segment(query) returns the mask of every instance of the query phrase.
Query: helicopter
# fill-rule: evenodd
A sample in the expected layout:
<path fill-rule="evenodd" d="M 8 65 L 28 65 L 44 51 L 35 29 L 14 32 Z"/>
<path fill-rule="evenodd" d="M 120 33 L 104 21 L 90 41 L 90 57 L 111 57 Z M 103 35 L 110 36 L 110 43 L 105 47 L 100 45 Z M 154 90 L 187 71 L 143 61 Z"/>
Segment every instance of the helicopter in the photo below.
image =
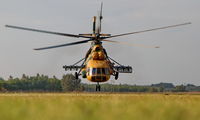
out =
<path fill-rule="evenodd" d="M 86 34 L 72 34 L 56 32 L 48 31 L 17 26 L 9 25 L 5 25 L 5 27 L 31 31 L 44 33 L 57 35 L 76 38 L 83 38 L 87 40 L 85 40 L 57 45 L 39 48 L 33 49 L 36 50 L 44 50 L 56 48 L 69 46 L 86 43 L 91 43 L 91 46 L 87 52 L 84 58 L 83 58 L 77 62 L 72 65 L 64 65 L 63 68 L 67 71 L 76 71 L 75 74 L 75 78 L 79 80 L 79 76 L 82 76 L 82 78 L 87 78 L 89 81 L 97 83 L 96 87 L 96 91 L 100 91 L 101 89 L 100 82 L 105 82 L 109 80 L 112 74 L 117 81 L 118 77 L 119 77 L 119 73 L 132 73 L 133 71 L 131 66 L 126 66 L 121 64 L 115 60 L 108 56 L 108 55 L 105 48 L 104 48 L 102 44 L 103 42 L 107 42 L 123 44 L 129 44 L 129 43 L 110 40 L 107 39 L 114 38 L 129 35 L 147 32 L 153 31 L 170 28 L 186 25 L 191 24 L 190 22 L 161 27 L 132 32 L 121 34 L 114 35 L 101 33 L 102 26 L 101 28 L 103 16 L 102 15 L 103 3 L 101 3 L 101 7 L 99 13 L 98 11 L 98 15 L 93 17 L 93 24 L 92 33 Z M 130 45 L 137 46 L 151 48 L 159 48 L 159 46 L 149 46 L 134 44 Z M 81 62 L 81 65 L 77 65 L 80 64 Z"/>

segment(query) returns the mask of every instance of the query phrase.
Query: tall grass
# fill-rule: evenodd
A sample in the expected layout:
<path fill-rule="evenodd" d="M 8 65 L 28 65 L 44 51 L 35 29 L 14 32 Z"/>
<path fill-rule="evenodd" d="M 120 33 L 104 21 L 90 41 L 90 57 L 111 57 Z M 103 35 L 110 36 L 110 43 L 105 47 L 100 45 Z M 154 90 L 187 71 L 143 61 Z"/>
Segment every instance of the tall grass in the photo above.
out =
<path fill-rule="evenodd" d="M 99 94 L 75 93 L 61 94 L 57 93 L 53 94 L 39 94 L 35 93 L 31 94 L 16 94 L 0 94 L 0 120 L 200 120 L 200 95 L 190 95 L 186 94 L 180 95 L 174 95 L 152 94 L 109 94 L 97 93 Z"/>

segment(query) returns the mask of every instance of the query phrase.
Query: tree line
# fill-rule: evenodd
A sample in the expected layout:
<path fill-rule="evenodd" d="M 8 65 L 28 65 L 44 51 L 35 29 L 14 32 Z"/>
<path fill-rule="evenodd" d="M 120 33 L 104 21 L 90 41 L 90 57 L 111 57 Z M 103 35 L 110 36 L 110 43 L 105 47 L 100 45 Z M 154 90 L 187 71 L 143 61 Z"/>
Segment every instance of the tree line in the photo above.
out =
<path fill-rule="evenodd" d="M 28 76 L 24 74 L 23 74 L 21 78 L 14 78 L 11 76 L 6 80 L 0 77 L 0 92 L 67 92 L 76 91 L 83 92 L 81 91 L 90 92 L 95 92 L 96 88 L 95 90 L 96 85 L 95 84 L 91 84 L 81 83 L 81 79 L 75 79 L 75 76 L 71 74 L 63 75 L 62 79 L 58 79 L 56 76 L 50 77 L 43 75 L 38 74 L 35 76 Z M 114 84 L 102 84 L 101 87 L 101 91 L 104 92 L 167 92 L 183 92 L 196 91 L 200 91 L 200 87 L 191 84 L 185 85 L 179 85 L 175 86 L 171 83 L 160 83 L 158 84 L 154 84 L 147 86 L 130 85 L 126 84 L 112 85 Z"/>

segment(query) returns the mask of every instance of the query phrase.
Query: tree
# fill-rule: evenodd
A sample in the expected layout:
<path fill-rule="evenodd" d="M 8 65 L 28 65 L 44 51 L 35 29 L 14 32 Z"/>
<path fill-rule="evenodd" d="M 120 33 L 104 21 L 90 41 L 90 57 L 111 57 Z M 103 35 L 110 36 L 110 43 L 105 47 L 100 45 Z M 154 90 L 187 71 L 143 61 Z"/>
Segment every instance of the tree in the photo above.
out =
<path fill-rule="evenodd" d="M 159 92 L 164 92 L 164 87 L 159 87 Z"/>
<path fill-rule="evenodd" d="M 4 80 L 4 79 L 0 77 L 0 91 L 3 91 L 4 87 L 3 88 Z"/>
<path fill-rule="evenodd" d="M 61 85 L 61 81 L 54 76 L 52 77 L 54 78 L 50 78 L 49 77 L 48 82 L 46 86 L 46 90 L 49 91 L 61 91 L 62 89 Z"/>
<path fill-rule="evenodd" d="M 174 92 L 186 92 L 186 87 L 183 85 L 178 85 L 177 87 L 176 85 Z"/>
<path fill-rule="evenodd" d="M 4 81 L 5 80 L 1 77 L 0 76 L 0 81 Z"/>
<path fill-rule="evenodd" d="M 67 92 L 65 91 L 80 91 L 81 89 L 81 83 L 80 85 L 81 80 L 80 79 L 76 79 L 74 75 L 70 74 L 66 74 L 68 75 L 64 75 L 61 81 L 61 84 L 63 91 Z"/>

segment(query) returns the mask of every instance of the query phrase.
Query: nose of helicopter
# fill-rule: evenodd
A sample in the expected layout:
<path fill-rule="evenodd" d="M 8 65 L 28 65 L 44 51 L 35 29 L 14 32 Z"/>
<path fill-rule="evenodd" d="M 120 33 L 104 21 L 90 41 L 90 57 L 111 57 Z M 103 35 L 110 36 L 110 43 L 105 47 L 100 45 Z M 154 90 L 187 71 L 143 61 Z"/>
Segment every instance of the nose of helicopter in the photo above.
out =
<path fill-rule="evenodd" d="M 110 79 L 110 75 L 94 75 L 90 76 L 87 76 L 87 79 L 92 82 L 105 82 L 109 80 Z"/>
<path fill-rule="evenodd" d="M 87 71 L 87 78 L 89 81 L 96 82 L 104 82 L 109 80 L 110 79 L 110 75 L 109 70 L 108 68 L 88 68 Z"/>

